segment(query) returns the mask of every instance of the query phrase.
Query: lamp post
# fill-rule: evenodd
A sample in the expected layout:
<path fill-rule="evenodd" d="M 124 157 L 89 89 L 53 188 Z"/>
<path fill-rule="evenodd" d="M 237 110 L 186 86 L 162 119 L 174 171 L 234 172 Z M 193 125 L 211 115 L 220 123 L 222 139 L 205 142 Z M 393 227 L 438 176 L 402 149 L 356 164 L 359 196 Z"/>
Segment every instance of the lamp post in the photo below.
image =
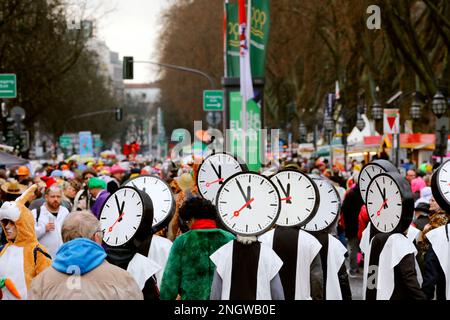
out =
<path fill-rule="evenodd" d="M 306 142 L 306 138 L 308 131 L 307 133 L 307 129 L 303 121 L 301 121 L 299 125 L 299 129 L 300 143 L 302 143 Z"/>
<path fill-rule="evenodd" d="M 334 127 L 334 121 L 331 115 L 326 115 L 324 119 L 324 126 L 328 140 L 329 144 L 330 154 L 330 166 L 332 169 L 333 164 L 333 160 L 332 141 L 332 135 Z"/>
<path fill-rule="evenodd" d="M 447 112 L 447 103 L 446 99 L 442 93 L 442 92 L 438 91 L 435 95 L 432 100 L 432 111 L 437 118 L 436 131 L 436 140 L 435 155 L 441 157 L 441 164 L 443 161 L 443 159 L 446 154 L 447 149 L 448 121 L 447 117 L 442 118 Z"/>

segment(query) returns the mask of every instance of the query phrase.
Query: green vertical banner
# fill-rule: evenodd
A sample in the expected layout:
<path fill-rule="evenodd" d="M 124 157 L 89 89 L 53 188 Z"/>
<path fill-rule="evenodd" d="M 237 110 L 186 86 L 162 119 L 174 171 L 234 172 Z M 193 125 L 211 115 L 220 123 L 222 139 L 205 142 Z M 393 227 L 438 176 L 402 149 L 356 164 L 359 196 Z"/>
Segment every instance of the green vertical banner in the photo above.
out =
<path fill-rule="evenodd" d="M 265 63 L 270 24 L 270 0 L 252 0 L 252 7 L 250 46 L 251 69 L 253 77 L 263 77 L 265 73 Z M 227 72 L 226 77 L 240 77 L 240 66 L 239 55 L 240 49 L 238 15 L 238 4 L 225 3 L 226 21 L 226 56 Z"/>
<path fill-rule="evenodd" d="M 261 110 L 261 106 L 251 99 L 247 104 L 247 119 L 248 123 L 247 130 L 247 163 L 249 170 L 257 172 L 261 168 L 262 160 L 261 149 L 262 151 L 261 134 L 262 119 Z M 241 116 L 242 108 L 241 96 L 239 91 L 229 92 L 230 110 L 230 133 L 228 149 L 232 154 L 238 155 L 241 159 L 245 159 L 243 154 L 242 145 L 243 140 Z"/>
<path fill-rule="evenodd" d="M 265 63 L 270 24 L 270 0 L 252 0 L 251 21 L 250 53 L 252 77 L 263 77 L 265 74 Z"/>
<path fill-rule="evenodd" d="M 226 59 L 227 71 L 226 77 L 239 77 L 240 71 L 240 62 L 239 58 L 240 50 L 239 31 L 238 16 L 238 4 L 225 3 L 226 21 Z"/>

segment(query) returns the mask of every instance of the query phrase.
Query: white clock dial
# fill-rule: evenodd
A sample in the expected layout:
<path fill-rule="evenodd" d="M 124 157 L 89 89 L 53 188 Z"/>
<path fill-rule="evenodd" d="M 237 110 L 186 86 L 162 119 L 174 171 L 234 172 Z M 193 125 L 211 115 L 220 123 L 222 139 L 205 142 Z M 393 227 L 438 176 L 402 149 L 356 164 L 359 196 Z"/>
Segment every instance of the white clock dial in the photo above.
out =
<path fill-rule="evenodd" d="M 318 209 L 315 215 L 306 225 L 302 226 L 303 229 L 309 231 L 320 231 L 324 230 L 328 227 L 335 222 L 339 214 L 341 204 L 339 194 L 331 183 L 324 179 L 317 179 L 313 178 L 319 191 L 320 201 Z"/>
<path fill-rule="evenodd" d="M 445 161 L 447 162 L 443 163 L 433 175 L 432 178 L 432 189 L 433 195 L 436 201 L 442 209 L 448 212 L 450 211 L 450 161 Z"/>
<path fill-rule="evenodd" d="M 285 171 L 281 171 L 271 177 L 270 179 L 275 185 L 280 193 L 281 201 L 281 212 L 276 224 L 282 226 L 296 226 L 305 224 L 314 216 L 318 208 L 320 199 L 319 192 L 313 180 L 303 173 L 293 170 L 287 170 Z"/>
<path fill-rule="evenodd" d="M 362 168 L 358 178 L 358 183 L 362 199 L 365 203 L 367 193 L 367 189 L 372 179 L 377 175 L 386 172 L 398 172 L 397 168 L 393 164 L 386 160 L 381 159 L 375 160 L 367 164 Z"/>
<path fill-rule="evenodd" d="M 385 233 L 392 232 L 397 226 L 401 220 L 403 205 L 402 196 L 399 187 L 394 179 L 388 175 L 384 174 L 381 174 L 373 178 L 373 180 L 369 186 L 366 200 L 367 212 L 372 223 L 377 230 Z"/>
<path fill-rule="evenodd" d="M 139 227 L 141 223 L 144 212 L 144 207 L 143 200 L 137 191 L 132 188 L 124 187 L 109 196 L 102 208 L 100 217 L 101 227 L 104 233 L 104 242 L 111 246 L 120 246 L 132 239 Z"/>
<path fill-rule="evenodd" d="M 239 173 L 229 178 L 221 187 L 217 195 L 216 204 L 219 216 L 225 227 L 235 233 L 246 236 L 262 234 L 273 226 L 278 218 L 281 206 L 280 196 L 276 187 L 268 178 L 255 173 L 247 172 L 249 173 Z"/>
<path fill-rule="evenodd" d="M 139 176 L 128 181 L 123 185 L 125 186 L 134 187 L 138 189 L 147 193 L 150 197 L 152 201 L 154 213 L 153 220 L 153 229 L 157 229 L 158 226 L 168 223 L 173 214 L 175 210 L 175 203 L 173 195 L 171 190 L 169 186 L 162 180 L 157 177 L 153 176 L 143 175 L 144 176 Z"/>
<path fill-rule="evenodd" d="M 197 184 L 199 192 L 204 198 L 209 200 L 213 203 L 215 203 L 215 198 L 219 189 L 225 181 L 225 180 L 235 174 L 243 171 L 247 171 L 246 167 L 242 164 L 234 157 L 226 153 L 216 153 L 206 158 L 199 168 L 197 179 Z"/>

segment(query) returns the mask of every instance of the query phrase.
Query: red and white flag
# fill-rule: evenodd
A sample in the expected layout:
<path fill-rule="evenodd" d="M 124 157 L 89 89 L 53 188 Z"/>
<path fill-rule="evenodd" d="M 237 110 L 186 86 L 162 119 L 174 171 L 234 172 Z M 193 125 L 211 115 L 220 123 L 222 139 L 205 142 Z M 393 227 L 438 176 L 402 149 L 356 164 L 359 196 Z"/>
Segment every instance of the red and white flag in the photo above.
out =
<path fill-rule="evenodd" d="M 252 80 L 249 49 L 250 43 L 250 34 L 249 30 L 252 24 L 248 23 L 246 12 L 245 5 L 245 0 L 239 0 L 238 5 L 239 28 L 240 44 L 240 89 L 241 95 L 244 101 L 247 101 L 254 98 L 254 93 L 253 89 Z M 251 5 L 250 0 L 248 6 L 250 13 Z"/>

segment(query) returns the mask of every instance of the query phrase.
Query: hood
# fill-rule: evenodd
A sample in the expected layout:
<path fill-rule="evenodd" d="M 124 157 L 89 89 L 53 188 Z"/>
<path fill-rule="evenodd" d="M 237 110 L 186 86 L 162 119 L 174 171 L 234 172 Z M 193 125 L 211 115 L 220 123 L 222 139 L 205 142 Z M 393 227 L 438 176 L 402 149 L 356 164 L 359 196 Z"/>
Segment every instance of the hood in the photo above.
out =
<path fill-rule="evenodd" d="M 14 242 L 8 241 L 9 244 L 13 244 L 17 246 L 25 246 L 31 244 L 37 243 L 37 239 L 35 231 L 35 221 L 33 216 L 31 212 L 24 204 L 30 199 L 37 187 L 36 185 L 33 185 L 24 192 L 23 195 L 18 198 L 14 201 L 9 202 L 5 202 L 0 209 L 0 219 L 8 219 L 14 221 L 17 229 L 17 236 Z M 3 231 L 4 233 L 5 231 L 2 225 Z"/>
<path fill-rule="evenodd" d="M 77 238 L 62 245 L 56 254 L 52 267 L 58 271 L 67 274 L 73 274 L 78 272 L 82 275 L 89 272 L 102 264 L 106 257 L 106 253 L 100 245 L 91 240 L 84 238 Z"/>

